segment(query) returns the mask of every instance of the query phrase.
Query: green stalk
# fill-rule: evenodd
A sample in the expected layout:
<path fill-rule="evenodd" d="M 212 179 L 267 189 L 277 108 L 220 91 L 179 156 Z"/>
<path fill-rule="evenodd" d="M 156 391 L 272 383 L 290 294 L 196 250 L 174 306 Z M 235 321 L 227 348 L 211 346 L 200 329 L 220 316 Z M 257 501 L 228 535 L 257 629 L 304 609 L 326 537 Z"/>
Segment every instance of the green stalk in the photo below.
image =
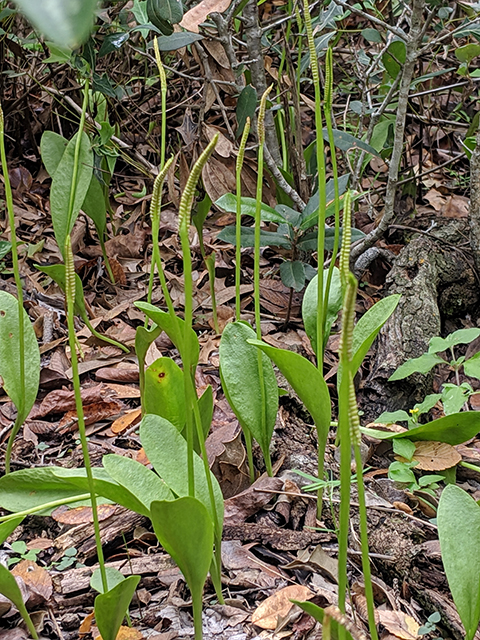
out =
<path fill-rule="evenodd" d="M 254 289 L 255 311 L 255 320 L 257 339 L 262 340 L 261 327 L 260 302 L 260 242 L 261 220 L 261 209 L 263 186 L 263 170 L 265 135 L 265 127 L 264 123 L 267 97 L 271 90 L 273 85 L 271 85 L 264 93 L 261 98 L 257 122 L 258 142 L 258 155 L 257 157 L 258 167 L 256 193 L 256 199 L 254 245 Z M 261 396 L 262 402 L 262 431 L 265 432 L 266 426 L 266 396 L 263 369 L 263 363 L 262 352 L 258 348 L 257 353 Z M 273 472 L 269 450 L 264 453 L 266 467 L 268 476 L 272 476 Z"/>
<path fill-rule="evenodd" d="M 108 585 L 103 554 L 94 482 L 89 453 L 86 433 L 81 391 L 75 336 L 74 315 L 75 285 L 75 276 L 74 261 L 71 244 L 71 237 L 68 233 L 64 249 L 65 261 L 65 274 L 67 309 L 68 338 L 71 353 L 72 375 L 76 408 L 78 420 L 78 425 L 91 502 L 96 546 L 104 593 L 108 592 Z"/>
<path fill-rule="evenodd" d="M 20 371 L 20 383 L 23 390 L 17 409 L 17 416 L 8 441 L 5 460 L 5 472 L 10 473 L 10 464 L 13 445 L 16 436 L 25 418 L 24 414 L 25 406 L 24 402 L 25 392 L 25 335 L 24 322 L 23 289 L 20 275 L 17 248 L 17 241 L 11 184 L 9 178 L 4 139 L 4 116 L 2 108 L 0 104 L 0 157 L 5 188 L 5 197 L 11 236 L 12 250 L 12 263 L 17 291 L 18 307 L 18 312 Z"/>
<path fill-rule="evenodd" d="M 236 253 L 235 276 L 235 288 L 236 292 L 235 317 L 236 321 L 240 321 L 240 315 L 241 311 L 240 304 L 241 263 L 241 200 L 242 194 L 241 177 L 241 173 L 243 165 L 246 145 L 250 129 L 250 118 L 247 117 L 242 135 L 236 162 Z"/>
<path fill-rule="evenodd" d="M 192 380 L 194 373 L 192 367 L 190 337 L 193 321 L 193 301 L 192 264 L 188 232 L 190 224 L 190 218 L 195 189 L 197 183 L 204 165 L 213 151 L 218 140 L 218 133 L 202 153 L 193 167 L 182 195 L 179 210 L 179 232 L 183 257 L 184 288 L 185 296 L 184 340 L 182 357 L 184 372 L 185 394 L 187 406 L 186 415 L 186 427 L 188 460 L 187 458 L 189 495 L 195 497 L 195 485 L 193 459 L 193 435 L 192 412 L 193 408 L 196 403 L 195 390 Z"/>
<path fill-rule="evenodd" d="M 154 209 L 152 201 L 151 207 L 152 225 L 152 241 L 153 247 L 148 289 L 147 300 L 150 304 L 152 299 L 155 265 L 157 265 L 157 271 L 158 271 L 165 300 L 170 311 L 169 301 L 171 301 L 167 288 L 159 255 L 159 241 L 160 213 L 161 201 Z M 161 90 L 161 146 L 160 169 L 158 178 L 163 172 L 165 165 L 166 139 L 166 106 L 167 84 L 166 76 L 158 46 L 157 38 L 155 36 L 154 43 L 155 57 L 159 73 Z M 154 229 L 153 218 L 153 212 L 155 208 L 158 213 L 158 225 Z M 153 255 L 156 247 L 158 251 L 158 259 Z M 166 173 L 160 183 L 163 184 Z M 148 324 L 148 317 L 145 323 Z M 167 290 L 167 295 L 164 294 Z"/>
<path fill-rule="evenodd" d="M 326 175 L 323 136 L 323 128 L 321 108 L 322 100 L 321 101 L 320 79 L 317 55 L 314 41 L 312 24 L 308 0 L 304 0 L 304 14 L 313 84 L 314 84 L 315 104 L 316 149 L 318 180 L 319 206 L 318 212 L 317 266 L 317 295 L 318 299 L 317 312 L 317 366 L 319 370 L 323 370 L 324 333 L 323 328 L 324 307 L 323 300 L 323 261 L 325 241 L 326 181 Z"/>
<path fill-rule="evenodd" d="M 218 133 L 202 153 L 195 164 L 188 178 L 187 183 L 183 192 L 179 208 L 179 233 L 182 247 L 185 297 L 184 340 L 182 358 L 184 373 L 186 408 L 187 455 L 189 495 L 195 496 L 195 485 L 193 459 L 193 435 L 192 412 L 193 411 L 195 425 L 202 456 L 214 521 L 215 541 L 215 558 L 213 562 L 212 577 L 220 603 L 224 602 L 221 590 L 221 529 L 216 506 L 211 473 L 209 467 L 195 385 L 195 372 L 191 358 L 191 351 L 190 338 L 193 321 L 193 292 L 191 252 L 188 232 L 195 188 L 203 168 L 218 142 Z M 196 620 L 196 634 L 199 628 L 201 634 L 201 603 L 200 609 L 193 613 Z"/>
<path fill-rule="evenodd" d="M 67 304 L 67 319 L 69 343 L 71 354 L 72 376 L 79 431 L 91 502 L 96 546 L 104 593 L 108 592 L 108 585 L 102 547 L 95 489 L 88 447 L 82 401 L 76 344 L 76 336 L 74 322 L 75 290 L 75 276 L 74 259 L 71 244 L 71 236 L 69 232 L 66 239 L 64 250 L 65 268 L 65 289 Z M 84 96 L 74 156 L 74 162 L 68 212 L 67 218 L 68 222 L 67 229 L 70 229 L 74 213 L 74 204 L 78 178 L 81 135 L 85 123 L 88 100 L 89 80 L 87 79 L 84 86 Z"/>
<path fill-rule="evenodd" d="M 46 510 L 52 510 L 59 506 L 72 503 L 74 502 L 86 500 L 90 498 L 90 493 L 75 496 L 61 499 L 47 503 L 41 504 L 26 510 L 17 512 L 4 516 L 0 517 L 0 522 L 5 522 L 14 518 L 20 517 L 20 516 L 24 517 L 30 515 Z"/>
<path fill-rule="evenodd" d="M 339 544 L 338 563 L 339 567 L 338 590 L 338 606 L 341 612 L 345 614 L 347 582 L 347 560 L 349 525 L 351 472 L 350 406 L 350 372 L 351 348 L 355 311 L 356 291 L 357 287 L 355 278 L 350 274 L 344 293 L 340 350 L 340 361 L 342 368 L 342 374 L 339 392 L 339 424 L 340 446 L 340 479 L 341 483 L 340 494 L 339 534 L 338 539 Z M 340 625 L 339 630 L 340 640 L 345 639 L 345 631 Z"/>
<path fill-rule="evenodd" d="M 323 319 L 323 331 L 325 334 L 329 295 L 334 268 L 338 252 L 340 229 L 340 201 L 338 179 L 338 173 L 335 143 L 334 144 L 332 117 L 333 89 L 333 56 L 332 49 L 330 46 L 327 50 L 325 67 L 324 112 L 328 135 L 332 166 L 334 185 L 335 228 L 334 229 L 334 244 L 331 259 L 327 276 L 327 280 L 325 289 Z"/>

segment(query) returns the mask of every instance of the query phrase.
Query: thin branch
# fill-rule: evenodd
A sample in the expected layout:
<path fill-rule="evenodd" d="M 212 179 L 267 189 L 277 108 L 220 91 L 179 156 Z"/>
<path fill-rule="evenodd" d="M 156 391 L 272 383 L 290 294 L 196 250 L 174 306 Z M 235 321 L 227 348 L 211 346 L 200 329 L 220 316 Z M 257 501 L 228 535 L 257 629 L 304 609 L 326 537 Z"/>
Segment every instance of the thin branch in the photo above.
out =
<path fill-rule="evenodd" d="M 349 5 L 346 1 L 342 0 L 335 0 L 335 3 L 352 12 L 363 17 L 373 23 L 378 25 L 391 32 L 405 42 L 407 41 L 407 36 L 404 31 L 393 26 L 376 17 L 369 14 L 360 9 L 356 6 Z"/>

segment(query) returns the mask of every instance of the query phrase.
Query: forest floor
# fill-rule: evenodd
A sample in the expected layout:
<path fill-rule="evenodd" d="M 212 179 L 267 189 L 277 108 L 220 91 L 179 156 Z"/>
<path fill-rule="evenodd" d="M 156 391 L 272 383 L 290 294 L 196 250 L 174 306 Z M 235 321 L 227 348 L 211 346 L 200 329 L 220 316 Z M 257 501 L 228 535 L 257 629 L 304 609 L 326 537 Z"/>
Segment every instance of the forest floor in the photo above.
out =
<path fill-rule="evenodd" d="M 254 449 L 257 481 L 250 486 L 241 428 L 222 392 L 219 370 L 219 335 L 214 331 L 208 273 L 201 256 L 198 235 L 192 230 L 195 329 L 201 344 L 196 387 L 201 391 L 211 384 L 215 403 L 212 427 L 206 444 L 209 461 L 226 499 L 222 558 L 226 604 L 219 605 L 209 582 L 204 595 L 204 635 L 206 639 L 320 638 L 316 622 L 290 605 L 288 598 L 309 598 L 324 607 L 337 601 L 338 459 L 333 428 L 327 446 L 327 482 L 322 519 L 317 519 L 316 493 L 304 489 L 311 482 L 298 472 L 315 477 L 317 461 L 316 434 L 310 418 L 288 383 L 278 374 L 279 387 L 284 388 L 271 447 L 274 477 L 267 477 L 260 450 Z M 86 308 L 95 329 L 130 348 L 130 355 L 95 338 L 79 319 L 75 328 L 84 354 L 81 363 L 82 392 L 92 464 L 99 465 L 104 454 L 117 453 L 148 464 L 139 439 L 140 405 L 139 374 L 134 348 L 135 330 L 145 319 L 133 302 L 146 299 L 152 248 L 149 209 L 152 178 L 138 160 L 155 163 L 159 130 L 159 95 L 141 80 L 130 83 L 131 95 L 110 108 L 128 148 L 118 160 L 110 189 L 112 210 L 106 247 L 117 283 L 110 283 L 91 221 L 81 214 L 73 230 L 75 266 L 84 286 Z M 61 65 L 37 87 L 2 79 L 9 166 L 20 245 L 20 265 L 25 287 L 25 307 L 34 325 L 41 352 L 40 390 L 37 401 L 13 447 L 12 470 L 47 465 L 82 466 L 62 291 L 34 267 L 61 261 L 49 212 L 50 180 L 38 155 L 41 134 L 73 114 L 63 95 L 79 99 L 71 69 Z M 382 638 L 414 639 L 431 614 L 439 613 L 441 619 L 428 637 L 463 638 L 463 630 L 450 595 L 442 563 L 435 519 L 440 487 L 412 490 L 388 478 L 388 467 L 395 459 L 391 446 L 364 437 L 363 445 L 374 590 Z M 388 275 L 395 260 L 418 232 L 432 236 L 432 225 L 458 221 L 466 238 L 455 250 L 469 253 L 468 232 L 469 165 L 459 141 L 468 128 L 464 121 L 441 123 L 456 109 L 475 115 L 476 85 L 471 84 L 452 93 L 431 93 L 429 105 L 413 103 L 408 121 L 402 175 L 406 180 L 398 195 L 396 224 L 377 245 L 384 250 L 359 276 L 357 319 L 388 292 Z M 88 585 L 96 560 L 90 509 L 60 507 L 50 517 L 28 516 L 0 553 L 25 581 L 28 606 L 43 637 L 70 640 L 96 634 L 92 616 L 94 593 Z M 214 202 L 226 191 L 234 191 L 235 142 L 222 123 L 224 109 L 233 117 L 234 97 L 222 91 L 223 104 L 213 101 L 207 109 L 198 94 L 205 80 L 202 60 L 178 54 L 168 62 L 187 77 L 173 74 L 169 82 L 168 146 L 177 154 L 180 173 L 167 179 L 162 216 L 160 250 L 173 303 L 180 312 L 184 302 L 182 259 L 177 220 L 179 193 L 187 171 L 213 130 L 220 130 L 226 144 L 203 175 L 203 189 Z M 142 578 L 130 612 L 134 629 L 125 632 L 125 638 L 167 640 L 192 636 L 191 601 L 181 573 L 159 545 L 147 519 L 115 505 L 103 505 L 100 518 L 107 564 Z M 272 246 L 262 249 L 261 276 L 262 336 L 271 345 L 294 350 L 315 361 L 301 318 L 302 292 L 293 292 L 280 281 L 279 267 L 287 253 Z M 207 251 L 215 251 L 215 282 L 220 330 L 234 317 L 234 248 L 216 236 L 236 218 L 212 205 L 202 237 Z M 373 158 L 367 166 L 360 186 L 368 196 L 358 201 L 354 226 L 368 234 L 381 209 L 388 168 L 381 158 Z M 354 620 L 358 639 L 367 632 L 354 484 L 349 548 L 350 614 Z M 378 349 L 374 343 L 356 379 L 360 407 L 371 423 L 379 400 L 371 406 L 370 384 Z M 336 381 L 339 359 L 339 325 L 335 325 L 325 351 L 324 372 L 332 397 L 333 420 L 337 415 Z M 242 249 L 242 319 L 253 322 L 253 249 Z M 458 329 L 479 326 L 478 306 L 461 307 L 442 319 L 442 336 Z M 27 636 L 16 614 L 0 599 L 0 639 L 19 640 Z M 8 396 L 0 395 L 0 441 L 3 454 L 15 412 Z M 209 73 L 230 83 L 232 71 L 218 62 L 217 40 L 208 40 L 204 52 L 210 62 Z M 167 336 L 162 333 L 147 353 L 147 365 L 161 356 L 180 357 Z M 479 499 L 480 477 L 475 471 L 458 471 L 457 483 Z M 439 391 L 444 383 L 457 381 L 452 371 L 443 366 L 427 381 L 428 393 Z M 255 153 L 248 151 L 243 195 L 255 196 Z M 313 138 L 314 122 L 308 98 L 302 108 L 302 135 L 306 146 Z M 8 252 L 1 261 L 1 289 L 16 294 Z M 464 460 L 480 463 L 480 439 L 455 447 Z M 346 66 L 352 39 L 345 36 L 334 59 L 338 67 Z M 268 175 L 263 201 L 275 205 L 275 183 Z M 275 2 L 262 4 L 264 22 L 276 15 Z M 156 279 L 153 303 L 163 306 L 162 292 Z M 144 64 L 130 49 L 132 73 Z M 479 396 L 471 396 L 468 410 L 480 410 Z M 0 240 L 9 240 L 8 225 L 4 218 Z M 117 75 L 128 74 L 116 53 Z M 408 412 L 416 402 L 413 395 L 401 408 Z M 351 16 L 349 28 L 366 26 Z M 70 123 L 65 120 L 63 135 L 69 137 Z M 476 341 L 469 348 L 470 355 L 480 348 Z M 442 416 L 439 405 L 433 409 L 434 418 Z M 316 267 L 315 255 L 306 258 Z M 348 169 L 340 158 L 341 172 Z M 479 381 L 469 380 L 475 390 Z"/>

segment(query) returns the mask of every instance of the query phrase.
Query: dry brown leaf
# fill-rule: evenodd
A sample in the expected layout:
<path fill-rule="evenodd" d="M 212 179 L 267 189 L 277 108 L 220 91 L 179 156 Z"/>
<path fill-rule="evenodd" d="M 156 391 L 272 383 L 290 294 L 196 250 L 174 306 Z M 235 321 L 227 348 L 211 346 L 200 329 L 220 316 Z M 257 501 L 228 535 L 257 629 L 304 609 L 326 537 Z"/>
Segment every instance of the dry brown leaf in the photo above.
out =
<path fill-rule="evenodd" d="M 29 416 L 32 419 L 43 417 L 51 413 L 64 413 L 75 409 L 75 404 L 74 391 L 69 389 L 62 389 L 53 391 L 47 394 L 39 406 L 34 408 Z M 102 383 L 91 387 L 82 388 L 81 395 L 83 405 L 93 404 L 110 400 L 109 396 L 109 392 Z"/>
<path fill-rule="evenodd" d="M 469 207 L 469 200 L 467 197 L 458 195 L 453 195 L 448 197 L 446 203 L 441 212 L 443 216 L 451 218 L 464 218 L 468 217 Z"/>
<path fill-rule="evenodd" d="M 97 380 L 108 382 L 114 381 L 119 382 L 137 382 L 139 379 L 139 374 L 138 367 L 132 366 L 133 367 L 125 368 L 106 367 L 96 371 L 95 376 Z"/>
<path fill-rule="evenodd" d="M 85 635 L 90 633 L 92 627 L 92 623 L 94 618 L 94 612 L 92 612 L 86 616 L 82 622 L 79 628 L 79 634 L 80 636 Z"/>
<path fill-rule="evenodd" d="M 76 525 L 89 523 L 93 522 L 93 513 L 91 507 L 83 506 L 69 509 L 62 506 L 52 512 L 51 516 L 54 520 L 63 524 Z M 98 505 L 97 510 L 99 521 L 103 521 L 112 516 L 116 510 L 116 505 L 111 504 Z"/>
<path fill-rule="evenodd" d="M 424 197 L 429 203 L 436 211 L 440 211 L 444 207 L 446 203 L 446 198 L 438 190 L 434 189 L 430 189 L 425 195 Z"/>
<path fill-rule="evenodd" d="M 180 26 L 189 31 L 199 33 L 199 25 L 204 22 L 208 15 L 213 12 L 223 13 L 230 6 L 231 0 L 202 0 L 201 2 L 186 12 L 183 17 Z"/>
<path fill-rule="evenodd" d="M 212 156 L 202 169 L 202 178 L 206 192 L 214 203 L 222 196 L 227 193 L 233 193 L 236 187 L 235 174 L 235 161 L 233 157 L 219 159 L 214 156 Z"/>
<path fill-rule="evenodd" d="M 122 399 L 127 399 L 140 398 L 141 396 L 139 388 L 121 384 L 111 383 L 106 383 L 105 386 L 112 390 L 117 398 Z"/>
<path fill-rule="evenodd" d="M 29 600 L 29 604 L 34 606 L 49 600 L 53 591 L 53 585 L 51 577 L 47 570 L 39 566 L 34 562 L 30 560 L 22 560 L 12 569 L 11 573 L 16 577 L 21 577 L 27 588 L 30 594 Z"/>
<path fill-rule="evenodd" d="M 207 124 L 203 124 L 204 132 L 209 142 L 213 139 L 216 134 L 218 134 L 218 140 L 215 149 L 215 153 L 227 159 L 232 153 L 234 149 L 233 143 L 221 132 L 219 128 Z"/>
<path fill-rule="evenodd" d="M 399 611 L 377 610 L 379 622 L 394 636 L 403 640 L 415 640 L 418 636 L 419 625 L 413 618 Z"/>
<path fill-rule="evenodd" d="M 256 482 L 243 492 L 225 500 L 225 509 L 224 524 L 233 526 L 241 524 L 249 517 L 255 514 L 269 502 L 274 496 L 274 492 L 279 491 L 283 489 L 283 482 L 280 478 L 270 477 L 263 475 Z"/>
<path fill-rule="evenodd" d="M 143 640 L 144 636 L 139 630 L 126 626 L 121 626 L 116 636 L 116 640 Z M 100 635 L 95 636 L 95 640 L 102 640 L 102 636 Z"/>
<path fill-rule="evenodd" d="M 302 585 L 290 585 L 280 590 L 268 598 L 259 605 L 252 615 L 252 623 L 263 629 L 274 630 L 277 626 L 278 618 L 285 618 L 288 614 L 294 605 L 291 601 L 291 599 L 302 601 L 311 599 L 314 594 L 306 587 Z"/>
<path fill-rule="evenodd" d="M 44 550 L 49 549 L 54 547 L 54 542 L 47 538 L 34 538 L 27 543 L 27 549 Z"/>
<path fill-rule="evenodd" d="M 114 257 L 109 258 L 109 262 L 114 278 L 116 284 L 124 285 L 124 287 L 127 283 L 126 275 L 124 270 L 121 264 Z"/>
<path fill-rule="evenodd" d="M 144 451 L 143 447 L 139 449 L 135 457 L 135 460 L 141 464 L 145 466 L 151 465 L 150 464 L 150 462 L 146 455 L 145 451 Z"/>
<path fill-rule="evenodd" d="M 110 427 L 113 433 L 117 434 L 122 432 L 132 425 L 139 423 L 141 416 L 141 408 L 138 408 L 127 412 L 112 423 Z"/>
<path fill-rule="evenodd" d="M 415 468 L 427 471 L 441 471 L 452 467 L 456 465 L 463 459 L 455 448 L 451 444 L 429 441 L 421 441 L 415 443 L 415 452 L 412 459 L 419 462 Z"/>

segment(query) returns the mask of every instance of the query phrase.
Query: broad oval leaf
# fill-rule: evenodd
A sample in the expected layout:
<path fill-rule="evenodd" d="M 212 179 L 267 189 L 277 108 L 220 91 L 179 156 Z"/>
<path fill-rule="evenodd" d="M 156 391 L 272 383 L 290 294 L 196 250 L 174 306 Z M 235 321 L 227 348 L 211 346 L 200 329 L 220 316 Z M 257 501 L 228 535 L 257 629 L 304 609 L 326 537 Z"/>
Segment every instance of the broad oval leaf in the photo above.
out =
<path fill-rule="evenodd" d="M 331 407 L 330 396 L 327 385 L 320 371 L 307 359 L 292 351 L 279 349 L 257 340 L 249 340 L 249 343 L 261 349 L 277 366 L 298 395 L 313 418 L 317 429 L 319 444 L 319 450 L 323 450 L 328 436 L 331 418 Z"/>
<path fill-rule="evenodd" d="M 111 590 L 118 584 L 124 581 L 125 577 L 119 570 L 114 567 L 109 566 L 105 566 L 105 572 L 107 580 L 107 590 Z M 93 573 L 90 580 L 90 587 L 96 591 L 101 594 L 105 592 L 103 586 L 102 578 L 100 568 L 96 568 Z"/>
<path fill-rule="evenodd" d="M 35 401 L 38 392 L 40 371 L 40 353 L 33 326 L 26 311 L 23 309 L 24 348 L 24 362 L 25 378 L 23 386 L 20 377 L 20 366 L 19 313 L 18 300 L 12 295 L 4 291 L 0 291 L 0 375 L 3 380 L 3 388 L 17 408 L 17 423 L 22 424 L 28 415 Z"/>
<path fill-rule="evenodd" d="M 51 177 L 53 177 L 66 149 L 68 144 L 68 140 L 62 136 L 52 131 L 45 131 L 42 136 L 40 144 L 41 157 L 46 170 Z"/>
<path fill-rule="evenodd" d="M 247 341 L 256 339 L 256 333 L 249 325 L 243 322 L 235 322 L 227 324 L 222 335 L 219 348 L 221 380 L 224 391 L 230 405 L 242 426 L 248 429 L 259 444 L 266 458 L 268 455 L 269 447 L 275 424 L 278 408 L 278 387 L 274 371 L 270 360 L 265 354 L 261 353 L 264 381 L 264 391 L 265 405 L 263 404 L 259 371 L 259 353 L 256 347 Z"/>
<path fill-rule="evenodd" d="M 161 19 L 166 21 L 172 24 L 178 24 L 182 20 L 183 14 L 183 9 L 182 2 L 178 0 L 156 0 L 156 11 L 158 15 Z"/>
<path fill-rule="evenodd" d="M 306 289 L 302 304 L 302 316 L 305 329 L 315 353 L 317 353 L 317 308 L 318 292 L 317 275 L 310 282 Z M 324 340 L 325 344 L 328 339 L 332 325 L 335 321 L 342 306 L 342 293 L 339 268 L 334 267 L 329 294 Z M 323 287 L 324 296 L 326 289 L 328 270 L 324 270 Z"/>
<path fill-rule="evenodd" d="M 337 129 L 333 129 L 333 136 L 335 147 L 336 147 L 343 151 L 348 151 L 352 149 L 360 149 L 374 156 L 380 157 L 380 154 L 372 146 L 357 138 L 347 132 Z M 323 132 L 323 137 L 326 142 L 329 142 L 328 130 L 324 127 Z"/>
<path fill-rule="evenodd" d="M 132 459 L 114 454 L 108 454 L 103 457 L 103 465 L 109 476 L 119 484 L 130 492 L 149 510 L 151 503 L 155 500 L 168 500 L 173 499 L 173 494 L 163 480 L 156 474 L 142 464 Z"/>
<path fill-rule="evenodd" d="M 140 576 L 131 575 L 126 578 L 108 591 L 97 596 L 95 600 L 95 618 L 102 640 L 116 640 L 117 634 L 126 614 L 138 584 L 140 580 Z"/>
<path fill-rule="evenodd" d="M 176 495 L 180 497 L 188 496 L 187 457 L 187 444 L 185 439 L 171 423 L 159 416 L 147 414 L 142 420 L 140 427 L 140 436 L 146 455 L 159 475 Z M 195 497 L 203 503 L 207 509 L 213 523 L 215 518 L 210 500 L 204 465 L 200 457 L 194 451 Z M 219 532 L 221 532 L 223 519 L 223 496 L 215 476 L 210 471 L 213 487 Z"/>
<path fill-rule="evenodd" d="M 238 127 L 237 132 L 237 138 L 242 135 L 246 122 L 247 116 L 252 120 L 255 114 L 258 97 L 255 88 L 250 85 L 246 85 L 239 95 L 237 102 L 236 115 Z"/>
<path fill-rule="evenodd" d="M 184 387 L 184 373 L 171 358 L 163 357 L 158 359 L 149 366 L 145 373 L 144 403 L 145 413 L 159 415 L 171 422 L 179 431 L 183 430 L 186 420 L 186 407 Z"/>
<path fill-rule="evenodd" d="M 472 640 L 477 630 L 480 618 L 480 506 L 463 490 L 455 485 L 450 484 L 445 487 L 440 498 L 437 514 L 437 524 L 443 564 L 455 604 L 466 631 L 466 640 Z"/>
<path fill-rule="evenodd" d="M 31 23 L 50 39 L 62 47 L 75 49 L 87 39 L 93 26 L 95 11 L 98 4 L 97 0 L 43 0 L 39 2 L 35 0 L 17 0 L 15 2 Z"/>
<path fill-rule="evenodd" d="M 407 438 L 413 441 L 429 441 L 444 442 L 453 446 L 463 443 L 472 438 L 480 431 L 480 413 L 473 411 L 453 414 L 444 417 L 399 433 L 386 432 L 369 428 L 361 428 L 362 432 L 373 437 L 384 440 L 385 439 Z"/>
<path fill-rule="evenodd" d="M 64 250 L 66 238 L 72 229 L 88 190 L 91 180 L 93 169 L 93 155 L 89 138 L 86 133 L 82 132 L 78 165 L 77 183 L 72 212 L 69 220 L 69 208 L 71 187 L 73 179 L 75 149 L 78 133 L 70 140 L 60 161 L 53 177 L 50 195 L 50 208 L 56 240 L 62 254 Z"/>
<path fill-rule="evenodd" d="M 196 605 L 201 598 L 204 585 L 212 561 L 214 537 L 214 530 L 210 515 L 202 502 L 195 498 L 187 496 L 171 501 L 154 501 L 151 506 L 151 518 L 155 533 L 160 543 L 170 555 L 182 572 L 191 591 Z"/>
<path fill-rule="evenodd" d="M 292 288 L 297 292 L 301 291 L 305 285 L 306 277 L 305 270 L 305 266 L 303 262 L 297 260 L 295 261 L 284 261 L 280 266 L 280 272 L 282 283 L 287 287 Z"/>

